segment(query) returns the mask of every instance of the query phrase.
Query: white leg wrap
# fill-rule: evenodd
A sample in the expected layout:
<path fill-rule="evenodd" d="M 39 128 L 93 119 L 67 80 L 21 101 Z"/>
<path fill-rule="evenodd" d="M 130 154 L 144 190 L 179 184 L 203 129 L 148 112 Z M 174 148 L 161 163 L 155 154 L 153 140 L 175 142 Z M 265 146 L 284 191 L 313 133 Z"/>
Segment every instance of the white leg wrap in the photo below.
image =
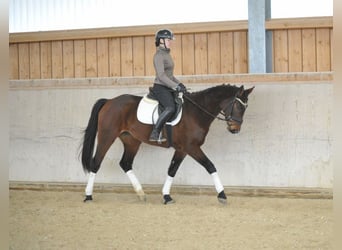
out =
<path fill-rule="evenodd" d="M 132 184 L 134 189 L 137 193 L 142 190 L 142 187 L 140 183 L 134 173 L 133 170 L 130 170 L 126 172 L 126 173 Z"/>
<path fill-rule="evenodd" d="M 167 176 L 166 180 L 163 187 L 162 192 L 163 195 L 169 195 L 170 193 L 171 186 L 173 182 L 173 177 Z"/>
<path fill-rule="evenodd" d="M 223 191 L 224 189 L 224 188 L 217 173 L 218 172 L 215 172 L 211 174 L 212 177 L 214 182 L 217 193 L 219 193 Z"/>
<path fill-rule="evenodd" d="M 89 174 L 88 181 L 87 185 L 85 189 L 85 194 L 88 195 L 92 195 L 93 191 L 93 189 L 96 173 L 90 172 Z"/>

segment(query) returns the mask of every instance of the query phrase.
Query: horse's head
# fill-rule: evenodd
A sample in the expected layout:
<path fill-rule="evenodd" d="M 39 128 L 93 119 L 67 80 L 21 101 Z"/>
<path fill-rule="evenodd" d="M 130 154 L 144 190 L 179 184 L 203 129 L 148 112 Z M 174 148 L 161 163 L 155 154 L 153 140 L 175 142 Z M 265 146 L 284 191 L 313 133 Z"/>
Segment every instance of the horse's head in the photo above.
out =
<path fill-rule="evenodd" d="M 232 133 L 237 133 L 240 131 L 242 123 L 243 123 L 243 116 L 247 108 L 248 104 L 248 95 L 253 91 L 254 87 L 244 90 L 244 86 L 241 86 L 233 97 L 229 98 L 225 100 L 221 103 L 221 109 L 222 109 L 225 116 L 225 118 L 227 122 L 227 129 Z"/>

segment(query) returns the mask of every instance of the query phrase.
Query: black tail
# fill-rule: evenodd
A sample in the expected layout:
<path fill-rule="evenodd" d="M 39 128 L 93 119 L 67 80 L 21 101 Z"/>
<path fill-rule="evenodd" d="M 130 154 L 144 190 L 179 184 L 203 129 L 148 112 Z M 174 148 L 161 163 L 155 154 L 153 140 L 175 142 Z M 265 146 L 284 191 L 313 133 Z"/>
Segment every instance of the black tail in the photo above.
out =
<path fill-rule="evenodd" d="M 99 99 L 94 105 L 92 109 L 90 118 L 89 119 L 87 127 L 84 132 L 83 144 L 82 151 L 82 163 L 84 171 L 89 172 L 91 171 L 91 163 L 93 156 L 95 141 L 98 125 L 98 115 L 100 110 L 107 101 L 107 99 Z"/>

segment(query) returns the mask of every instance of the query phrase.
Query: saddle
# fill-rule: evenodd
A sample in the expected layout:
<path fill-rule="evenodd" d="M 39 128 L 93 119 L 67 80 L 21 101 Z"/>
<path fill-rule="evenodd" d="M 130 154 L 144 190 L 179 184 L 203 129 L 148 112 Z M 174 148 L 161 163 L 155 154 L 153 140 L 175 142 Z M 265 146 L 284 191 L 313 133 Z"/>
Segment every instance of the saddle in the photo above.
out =
<path fill-rule="evenodd" d="M 163 112 L 164 108 L 158 101 L 154 95 L 152 89 L 153 88 L 149 88 L 149 93 L 143 96 L 143 97 L 139 103 L 137 110 L 137 117 L 140 122 L 146 124 L 155 124 L 158 119 L 159 115 Z M 174 115 L 167 121 L 166 125 L 170 125 L 172 126 L 176 125 L 180 121 L 182 114 L 182 110 L 183 98 L 178 95 L 175 91 L 174 98 L 176 106 L 176 111 Z"/>

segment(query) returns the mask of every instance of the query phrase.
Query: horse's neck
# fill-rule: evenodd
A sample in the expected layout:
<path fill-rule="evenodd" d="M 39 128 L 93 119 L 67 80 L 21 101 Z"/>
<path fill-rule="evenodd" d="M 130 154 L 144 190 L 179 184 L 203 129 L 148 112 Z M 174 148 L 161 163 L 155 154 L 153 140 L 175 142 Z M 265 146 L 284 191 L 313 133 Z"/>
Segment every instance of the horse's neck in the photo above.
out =
<path fill-rule="evenodd" d="M 221 109 L 220 106 L 221 98 L 215 98 L 214 96 L 208 95 L 210 96 L 202 95 L 196 95 L 190 96 L 192 104 L 193 103 L 192 107 L 193 107 L 191 112 L 192 114 L 196 114 L 195 116 L 199 119 L 201 124 L 206 124 L 209 126 L 213 121 L 219 114 Z"/>
<path fill-rule="evenodd" d="M 220 104 L 223 100 L 227 98 L 224 94 L 217 91 L 217 93 L 205 93 L 196 95 L 194 98 L 198 104 L 198 105 L 202 107 L 207 111 L 211 113 L 212 115 L 217 116 L 220 112 L 221 109 Z"/>

